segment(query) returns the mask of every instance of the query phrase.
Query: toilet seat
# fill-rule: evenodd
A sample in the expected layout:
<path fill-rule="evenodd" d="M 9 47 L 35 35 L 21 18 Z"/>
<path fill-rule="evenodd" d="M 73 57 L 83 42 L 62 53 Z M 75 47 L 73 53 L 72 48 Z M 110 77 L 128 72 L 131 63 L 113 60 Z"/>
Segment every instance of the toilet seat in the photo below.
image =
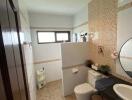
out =
<path fill-rule="evenodd" d="M 77 100 L 90 100 L 92 94 L 98 91 L 95 89 L 96 81 L 101 78 L 101 74 L 100 74 L 97 72 L 92 70 L 88 70 L 88 78 L 87 76 L 88 80 L 87 78 L 88 83 L 84 83 L 79 85 L 74 88 L 74 90 L 76 97 Z"/>
<path fill-rule="evenodd" d="M 91 86 L 91 85 L 87 83 L 84 83 L 75 87 L 74 92 L 78 94 L 85 94 L 97 91 L 96 89 Z"/>

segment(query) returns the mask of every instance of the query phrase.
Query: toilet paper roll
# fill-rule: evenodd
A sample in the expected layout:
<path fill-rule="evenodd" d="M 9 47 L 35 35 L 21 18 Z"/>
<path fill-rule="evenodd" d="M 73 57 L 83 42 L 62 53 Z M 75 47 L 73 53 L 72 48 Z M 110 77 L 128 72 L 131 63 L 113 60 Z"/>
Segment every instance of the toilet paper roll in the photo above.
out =
<path fill-rule="evenodd" d="M 72 68 L 72 73 L 75 74 L 79 72 L 79 69 L 77 68 Z"/>

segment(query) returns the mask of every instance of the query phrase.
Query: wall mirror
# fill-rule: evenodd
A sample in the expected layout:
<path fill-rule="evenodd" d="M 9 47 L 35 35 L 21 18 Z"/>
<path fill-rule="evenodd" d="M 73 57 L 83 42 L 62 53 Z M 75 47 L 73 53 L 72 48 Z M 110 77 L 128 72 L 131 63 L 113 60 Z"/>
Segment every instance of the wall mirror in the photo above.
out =
<path fill-rule="evenodd" d="M 120 50 L 119 57 L 120 63 L 125 72 L 132 78 L 132 38 L 131 38 L 127 40 L 122 46 Z"/>

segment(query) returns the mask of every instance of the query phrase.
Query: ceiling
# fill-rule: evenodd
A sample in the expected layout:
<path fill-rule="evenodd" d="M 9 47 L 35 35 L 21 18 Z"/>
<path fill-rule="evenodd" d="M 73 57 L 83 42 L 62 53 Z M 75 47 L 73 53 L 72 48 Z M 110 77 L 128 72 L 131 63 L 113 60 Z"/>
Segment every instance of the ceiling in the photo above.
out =
<path fill-rule="evenodd" d="M 25 1 L 27 5 L 27 7 L 30 12 L 34 12 L 47 13 L 63 14 L 72 15 L 76 13 L 82 8 L 86 6 L 91 0 L 25 0 Z"/>

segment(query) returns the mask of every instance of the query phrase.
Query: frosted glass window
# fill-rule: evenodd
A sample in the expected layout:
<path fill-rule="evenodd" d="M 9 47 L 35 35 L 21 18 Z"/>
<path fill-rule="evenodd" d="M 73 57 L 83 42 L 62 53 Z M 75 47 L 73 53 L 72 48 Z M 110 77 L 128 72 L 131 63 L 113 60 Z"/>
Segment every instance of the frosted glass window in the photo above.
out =
<path fill-rule="evenodd" d="M 40 43 L 51 42 L 55 42 L 55 32 L 38 32 L 38 42 Z"/>
<path fill-rule="evenodd" d="M 42 31 L 38 31 L 37 34 L 38 43 L 42 44 L 43 43 L 53 43 L 66 42 L 70 42 L 70 32 L 68 31 L 47 31 L 49 32 Z"/>
<path fill-rule="evenodd" d="M 69 40 L 69 36 L 68 33 L 56 33 L 57 35 L 57 41 L 68 41 Z"/>

